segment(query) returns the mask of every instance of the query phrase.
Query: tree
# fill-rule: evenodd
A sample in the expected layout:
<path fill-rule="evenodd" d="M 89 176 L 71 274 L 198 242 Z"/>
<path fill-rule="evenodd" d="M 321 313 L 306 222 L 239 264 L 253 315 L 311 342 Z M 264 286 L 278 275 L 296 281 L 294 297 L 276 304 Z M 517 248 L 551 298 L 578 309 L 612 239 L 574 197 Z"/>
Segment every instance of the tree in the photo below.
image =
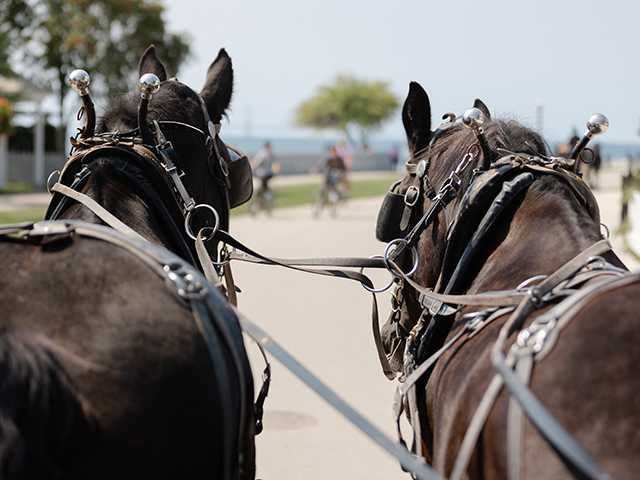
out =
<path fill-rule="evenodd" d="M 371 132 L 380 128 L 383 122 L 391 116 L 399 106 L 399 101 L 388 89 L 388 83 L 379 81 L 369 82 L 350 76 L 338 75 L 333 84 L 319 87 L 315 95 L 300 105 L 296 110 L 296 124 L 302 126 L 310 126 L 319 129 L 334 129 L 343 133 L 350 139 L 352 138 L 350 129 L 355 129 L 359 131 L 361 144 L 366 145 L 368 136 Z"/>
<path fill-rule="evenodd" d="M 0 27 L 0 33 L 9 36 L 13 58 L 20 64 L 30 66 L 35 83 L 48 83 L 58 94 L 62 129 L 59 150 L 63 148 L 65 118 L 64 101 L 70 89 L 67 79 L 70 72 L 76 68 L 82 68 L 90 74 L 92 95 L 100 97 L 128 91 L 135 79 L 139 57 L 150 44 L 155 44 L 158 53 L 170 71 L 174 73 L 189 54 L 189 47 L 183 36 L 166 32 L 162 15 L 165 7 L 151 0 L 0 0 L 0 17 L 7 20 Z"/>

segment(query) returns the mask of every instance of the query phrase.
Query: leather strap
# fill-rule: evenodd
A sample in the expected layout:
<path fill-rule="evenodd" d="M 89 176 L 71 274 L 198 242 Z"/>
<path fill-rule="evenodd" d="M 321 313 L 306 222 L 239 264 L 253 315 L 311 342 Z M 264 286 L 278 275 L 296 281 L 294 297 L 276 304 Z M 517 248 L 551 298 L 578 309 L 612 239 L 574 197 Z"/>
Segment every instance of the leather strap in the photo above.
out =
<path fill-rule="evenodd" d="M 302 381 L 306 384 L 376 443 L 399 460 L 402 466 L 406 471 L 411 472 L 420 480 L 444 480 L 441 476 L 419 458 L 408 451 L 389 438 L 369 422 L 341 398 L 330 389 L 317 377 L 294 358 L 271 337 L 239 311 L 234 309 L 244 331 Z"/>
<path fill-rule="evenodd" d="M 500 349 L 495 349 L 492 353 L 492 363 L 502 377 L 505 385 L 527 413 L 530 420 L 540 431 L 547 440 L 560 454 L 562 459 L 581 471 L 585 478 L 596 480 L 613 480 L 591 457 L 556 420 L 526 385 L 521 382 L 516 374 L 506 361 L 504 355 Z"/>
<path fill-rule="evenodd" d="M 372 281 L 365 275 L 359 272 L 336 269 L 319 269 L 301 268 L 300 265 L 320 266 L 376 267 L 380 268 L 384 267 L 384 262 L 378 258 L 333 258 L 289 260 L 269 258 L 247 247 L 226 232 L 218 229 L 214 238 L 237 249 L 242 253 L 232 252 L 229 258 L 240 260 L 276 265 L 302 272 L 347 279 L 359 281 L 364 286 L 368 287 L 372 291 L 374 287 Z M 377 353 L 384 374 L 390 380 L 396 379 L 396 375 L 389 362 L 383 346 L 380 332 L 378 308 L 375 293 L 372 292 L 372 329 Z"/>
<path fill-rule="evenodd" d="M 121 221 L 109 212 L 90 197 L 82 193 L 72 189 L 60 183 L 55 183 L 51 189 L 52 191 L 60 193 L 84 205 L 108 225 L 120 232 L 131 237 L 138 238 L 146 241 L 146 239 Z"/>

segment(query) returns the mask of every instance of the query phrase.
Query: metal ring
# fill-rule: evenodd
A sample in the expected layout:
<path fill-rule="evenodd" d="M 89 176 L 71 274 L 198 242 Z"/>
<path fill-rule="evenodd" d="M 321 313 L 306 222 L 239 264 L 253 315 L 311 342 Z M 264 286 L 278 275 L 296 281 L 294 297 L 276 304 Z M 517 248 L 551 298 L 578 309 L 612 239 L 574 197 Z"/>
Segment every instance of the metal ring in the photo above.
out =
<path fill-rule="evenodd" d="M 209 241 L 217 232 L 220 226 L 220 218 L 218 213 L 215 208 L 207 204 L 199 204 L 194 206 L 192 210 L 188 211 L 185 218 L 185 230 L 188 236 L 193 240 L 197 240 L 196 236 L 192 232 L 190 222 L 191 218 L 191 214 L 195 212 L 198 208 L 206 208 L 213 212 L 215 219 L 215 227 L 208 227 L 213 229 L 211 233 L 207 238 L 203 238 L 203 242 Z"/>
<path fill-rule="evenodd" d="M 580 153 L 579 158 L 583 163 L 588 165 L 592 164 L 595 160 L 595 153 L 592 149 L 588 148 L 586 148 Z M 587 157 L 585 157 L 585 152 L 590 152 L 590 159 L 589 157 L 587 162 Z"/>
<path fill-rule="evenodd" d="M 396 243 L 401 243 L 408 244 L 407 240 L 403 238 L 399 238 L 393 240 L 389 242 L 385 248 L 383 256 L 383 260 L 387 269 L 397 278 L 403 278 L 402 275 L 397 274 L 389 264 L 388 256 L 390 247 Z M 415 246 L 413 246 L 411 252 L 415 259 L 414 264 L 412 268 L 409 273 L 403 274 L 409 278 L 417 269 L 419 261 L 417 250 Z"/>
<path fill-rule="evenodd" d="M 528 287 L 535 282 L 539 280 L 544 280 L 549 277 L 547 276 L 549 275 L 537 275 L 525 280 L 516 287 L 517 291 L 523 290 L 527 287 Z"/>
<path fill-rule="evenodd" d="M 51 181 L 54 176 L 54 175 L 58 174 L 57 175 L 61 176 L 61 171 L 59 170 L 54 170 L 49 176 L 47 180 L 46 185 L 47 190 L 50 195 L 54 195 L 53 194 L 51 190 Z"/>
<path fill-rule="evenodd" d="M 606 236 L 603 236 L 604 239 L 606 239 L 610 238 L 610 231 L 607 225 L 603 223 L 600 223 L 600 226 L 604 228 L 606 232 Z M 602 230 L 602 229 L 603 228 L 599 229 Z"/>
<path fill-rule="evenodd" d="M 372 288 L 368 286 L 361 282 L 361 284 L 365 290 L 366 290 L 372 293 L 381 293 L 385 291 L 393 285 L 395 278 L 393 274 L 391 280 L 389 284 L 383 288 L 379 289 Z M 369 257 L 370 259 L 377 258 L 383 258 L 383 256 L 381 255 L 374 255 Z M 360 273 L 362 274 L 364 270 L 365 266 L 360 268 Z"/>

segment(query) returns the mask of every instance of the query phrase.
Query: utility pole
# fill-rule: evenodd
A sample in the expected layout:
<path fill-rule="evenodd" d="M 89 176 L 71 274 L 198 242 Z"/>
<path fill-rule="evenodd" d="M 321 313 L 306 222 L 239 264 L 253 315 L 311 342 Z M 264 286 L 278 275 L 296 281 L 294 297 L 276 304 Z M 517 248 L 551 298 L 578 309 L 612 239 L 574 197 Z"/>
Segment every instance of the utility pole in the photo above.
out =
<path fill-rule="evenodd" d="M 538 98 L 536 101 L 536 118 L 537 130 L 538 134 L 542 135 L 544 126 L 543 112 L 544 106 L 544 102 L 542 98 Z"/>

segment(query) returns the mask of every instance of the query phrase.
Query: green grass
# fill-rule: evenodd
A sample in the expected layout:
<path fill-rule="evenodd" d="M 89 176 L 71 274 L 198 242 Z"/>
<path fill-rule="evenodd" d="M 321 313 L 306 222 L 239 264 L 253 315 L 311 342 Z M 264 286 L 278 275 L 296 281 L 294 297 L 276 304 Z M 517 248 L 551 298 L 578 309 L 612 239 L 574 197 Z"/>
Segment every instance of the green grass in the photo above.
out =
<path fill-rule="evenodd" d="M 314 191 L 319 187 L 317 183 L 279 186 L 274 188 L 275 198 L 275 208 L 287 207 L 312 203 Z M 397 176 L 389 176 L 389 178 L 371 180 L 351 181 L 351 198 L 356 198 L 381 195 L 385 194 L 389 187 L 397 178 Z M 31 207 L 33 208 L 22 209 L 9 212 L 0 212 L 0 224 L 20 223 L 26 221 L 38 221 L 44 218 L 46 207 Z M 245 204 L 231 211 L 232 216 L 246 214 L 249 212 L 248 204 Z M 15 192 L 27 190 L 12 190 Z M 5 189 L 4 192 L 8 193 Z"/>
<path fill-rule="evenodd" d="M 274 208 L 286 207 L 300 205 L 309 204 L 312 202 L 314 193 L 318 187 L 317 183 L 306 184 L 279 186 L 274 187 L 275 201 Z M 397 175 L 383 179 L 351 181 L 351 198 L 358 198 L 372 196 L 384 195 L 387 191 L 392 183 L 398 179 Z M 246 214 L 250 211 L 247 203 L 231 211 L 232 216 Z"/>
<path fill-rule="evenodd" d="M 24 183 L 7 183 L 4 188 L 0 190 L 0 194 L 5 194 L 26 193 L 34 192 L 34 188 L 32 184 Z"/>
<path fill-rule="evenodd" d="M 0 212 L 0 224 L 8 224 L 19 223 L 27 221 L 38 221 L 43 219 L 46 211 L 46 207 L 30 207 L 32 208 L 21 209 L 8 212 Z"/>

